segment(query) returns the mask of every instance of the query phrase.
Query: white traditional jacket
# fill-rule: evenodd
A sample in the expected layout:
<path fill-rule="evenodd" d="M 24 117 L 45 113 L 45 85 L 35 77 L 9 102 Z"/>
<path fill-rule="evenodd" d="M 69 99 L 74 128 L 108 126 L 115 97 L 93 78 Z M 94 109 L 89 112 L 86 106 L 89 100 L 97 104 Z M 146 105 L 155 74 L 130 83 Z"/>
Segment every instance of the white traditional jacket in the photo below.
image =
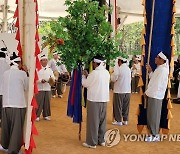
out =
<path fill-rule="evenodd" d="M 68 72 L 65 65 L 64 64 L 60 64 L 58 67 L 57 65 L 58 71 L 60 74 L 64 74 L 64 73 Z"/>
<path fill-rule="evenodd" d="M 119 67 L 120 66 L 116 66 L 116 68 L 115 68 L 113 73 L 111 77 L 111 79 L 114 83 L 114 93 L 122 93 L 120 94 L 127 93 L 131 93 L 131 71 L 129 67 L 128 68 L 127 64 L 123 63 L 125 64 L 123 64 Z"/>
<path fill-rule="evenodd" d="M 52 69 L 48 67 L 48 64 L 46 67 L 42 67 L 42 69 L 38 72 L 38 76 L 39 80 L 37 81 L 38 85 L 38 91 L 51 91 L 51 87 L 48 82 L 50 77 L 52 77 L 55 81 L 55 78 L 52 70 L 50 70 Z M 43 79 L 47 81 L 44 83 L 41 82 Z"/>
<path fill-rule="evenodd" d="M 51 68 L 53 72 L 56 71 L 58 71 L 58 68 L 56 64 L 57 64 L 58 60 L 56 61 L 55 59 L 51 59 L 48 63 L 49 67 Z"/>
<path fill-rule="evenodd" d="M 2 89 L 3 77 L 3 73 L 11 68 L 10 67 L 10 66 L 7 62 L 5 58 L 0 58 L 0 95 L 2 95 Z"/>
<path fill-rule="evenodd" d="M 164 97 L 168 82 L 169 69 L 168 68 L 166 65 L 167 64 L 162 64 L 164 65 L 159 65 L 155 70 L 154 72 L 150 73 L 149 78 L 150 76 L 150 79 L 147 90 L 146 89 L 145 94 L 149 97 L 157 99 L 163 99 Z"/>
<path fill-rule="evenodd" d="M 100 65 L 88 75 L 87 80 L 83 75 L 82 84 L 85 87 L 87 87 L 87 98 L 89 101 L 98 102 L 108 102 L 109 100 L 109 87 L 110 75 L 108 71 L 102 66 Z"/>
<path fill-rule="evenodd" d="M 51 59 L 48 64 L 54 73 L 54 71 L 57 71 L 61 74 L 65 74 L 63 73 L 67 72 L 66 66 L 64 64 L 60 64 L 59 67 L 57 63 L 61 63 L 61 61 L 57 59 L 58 60 L 52 59 Z"/>
<path fill-rule="evenodd" d="M 8 70 L 4 72 L 3 77 L 2 91 L 3 97 L 3 108 L 7 107 L 18 108 L 26 108 L 27 106 L 27 101 L 25 97 L 25 93 L 28 89 L 28 78 L 26 72 L 19 70 L 17 66 L 10 66 L 12 67 Z"/>

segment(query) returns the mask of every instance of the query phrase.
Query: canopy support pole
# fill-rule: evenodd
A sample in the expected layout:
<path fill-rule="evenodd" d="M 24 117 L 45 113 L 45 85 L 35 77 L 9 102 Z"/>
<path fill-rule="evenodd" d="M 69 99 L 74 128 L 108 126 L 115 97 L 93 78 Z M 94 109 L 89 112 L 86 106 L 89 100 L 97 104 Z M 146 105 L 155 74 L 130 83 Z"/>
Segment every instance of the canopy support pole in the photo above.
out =
<path fill-rule="evenodd" d="M 1 5 L 3 14 L 2 25 L 2 32 L 4 33 L 8 31 L 8 25 L 7 27 L 8 24 L 7 23 L 8 19 L 7 21 L 8 8 L 9 8 L 8 4 L 8 0 L 4 0 L 4 5 Z"/>

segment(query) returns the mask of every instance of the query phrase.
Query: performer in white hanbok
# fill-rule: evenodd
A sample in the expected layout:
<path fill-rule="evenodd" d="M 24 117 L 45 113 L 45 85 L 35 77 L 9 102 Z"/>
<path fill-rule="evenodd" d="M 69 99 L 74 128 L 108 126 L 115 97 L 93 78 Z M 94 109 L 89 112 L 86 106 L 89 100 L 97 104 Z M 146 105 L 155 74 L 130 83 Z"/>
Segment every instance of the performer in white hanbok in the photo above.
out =
<path fill-rule="evenodd" d="M 2 122 L 1 137 L 1 141 L 2 147 L 0 148 L 1 150 L 3 146 L 3 150 L 11 154 L 15 154 L 19 153 L 20 150 L 23 142 L 23 128 L 26 111 L 27 104 L 27 100 L 25 98 L 25 93 L 28 89 L 28 75 L 27 68 L 21 64 L 21 58 L 14 53 L 12 57 L 11 58 L 11 68 L 8 70 L 4 72 L 2 82 L 3 105 L 2 112 Z"/>
<path fill-rule="evenodd" d="M 39 79 L 37 82 L 38 82 L 38 94 L 36 95 L 36 99 L 38 104 L 38 108 L 36 112 L 37 117 L 36 121 L 39 121 L 40 119 L 41 112 L 43 111 L 43 118 L 46 120 L 50 120 L 51 113 L 50 106 L 51 91 L 51 87 L 49 81 L 54 81 L 55 83 L 55 78 L 53 72 L 49 67 L 47 64 L 48 64 L 48 58 L 44 55 L 43 54 L 40 58 L 40 60 L 42 67 L 40 71 L 38 71 L 38 75 Z"/>
<path fill-rule="evenodd" d="M 145 94 L 147 98 L 147 126 L 150 132 L 150 134 L 146 139 L 145 141 L 150 142 L 155 141 L 159 141 L 159 130 L 161 114 L 162 102 L 164 98 L 166 89 L 167 88 L 169 71 L 169 62 L 167 58 L 163 52 L 160 52 L 155 59 L 155 63 L 157 64 L 157 67 L 153 73 L 150 65 L 147 65 L 146 67 L 149 73 L 150 73 L 149 76 L 150 79 L 147 90 L 146 89 Z"/>
<path fill-rule="evenodd" d="M 98 56 L 94 58 L 93 65 L 95 70 L 94 70 L 88 75 L 85 71 L 82 81 L 82 85 L 87 88 L 87 101 L 88 99 L 87 106 L 87 120 L 86 137 L 86 141 L 87 142 L 83 143 L 83 146 L 90 148 L 96 148 L 97 143 L 98 144 L 102 146 L 106 146 L 105 145 L 104 135 L 106 131 L 106 117 L 107 103 L 109 100 L 109 88 L 110 76 L 109 72 L 105 69 L 105 62 L 103 58 L 103 57 Z"/>

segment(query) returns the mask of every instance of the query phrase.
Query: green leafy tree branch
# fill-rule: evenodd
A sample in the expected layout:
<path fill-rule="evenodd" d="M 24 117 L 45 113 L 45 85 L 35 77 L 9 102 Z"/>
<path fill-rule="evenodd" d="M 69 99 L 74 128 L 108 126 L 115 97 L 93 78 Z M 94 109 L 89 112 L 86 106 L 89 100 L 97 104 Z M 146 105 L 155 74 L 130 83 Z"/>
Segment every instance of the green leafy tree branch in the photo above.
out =
<path fill-rule="evenodd" d="M 76 0 L 72 1 L 70 0 L 66 0 L 65 4 L 69 8 L 65 11 L 67 11 L 69 15 L 63 18 L 61 17 L 56 21 L 55 21 L 50 24 L 51 30 L 48 35 L 44 37 L 44 41 L 49 43 L 51 47 L 52 46 L 54 38 L 60 38 L 64 39 L 64 45 L 57 44 L 56 48 L 57 48 L 60 54 L 63 61 L 69 70 L 71 70 L 78 67 L 78 62 L 81 62 L 83 64 L 87 64 L 91 61 L 94 56 L 98 54 L 104 56 L 104 57 L 110 65 L 110 61 L 123 54 L 118 51 L 118 47 L 115 38 L 111 38 L 110 36 L 112 32 L 112 26 L 107 20 L 105 13 L 111 10 L 109 7 L 105 6 L 100 7 L 98 1 L 86 0 Z"/>

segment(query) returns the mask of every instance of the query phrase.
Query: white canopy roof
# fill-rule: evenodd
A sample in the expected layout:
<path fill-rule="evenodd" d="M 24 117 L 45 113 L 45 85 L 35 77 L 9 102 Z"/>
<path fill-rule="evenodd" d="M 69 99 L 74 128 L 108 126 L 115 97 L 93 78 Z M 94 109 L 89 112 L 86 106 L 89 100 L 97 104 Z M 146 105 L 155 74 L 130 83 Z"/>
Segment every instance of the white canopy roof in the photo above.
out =
<path fill-rule="evenodd" d="M 58 18 L 60 16 L 66 16 L 67 14 L 65 10 L 66 10 L 66 6 L 64 6 L 64 4 L 65 0 L 38 0 L 38 5 L 40 18 L 43 19 Z M 16 8 L 15 0 L 7 0 L 8 1 L 8 7 L 9 5 L 8 14 L 8 19 L 11 19 L 13 16 L 14 12 Z M 2 20 L 3 17 L 2 8 L 0 7 L 0 19 Z M 4 5 L 5 0 L 1 0 L 0 2 L 0 6 L 2 5 Z"/>
<path fill-rule="evenodd" d="M 120 17 L 126 17 L 126 19 L 124 23 L 129 23 L 137 21 L 142 20 L 142 15 L 143 9 L 142 4 L 142 0 L 117 0 L 117 4 L 120 8 Z M 64 4 L 65 0 L 38 0 L 39 10 L 40 19 L 42 20 L 45 19 L 56 18 L 60 16 L 66 16 L 67 14 L 65 10 L 66 10 L 66 6 L 64 6 Z M 13 12 L 15 11 L 16 7 L 15 0 L 1 0 L 0 2 L 0 6 L 4 4 L 5 1 L 7 1 L 9 6 L 8 12 L 8 19 L 11 19 L 13 16 Z M 177 5 L 176 3 L 177 9 L 177 16 L 180 16 L 180 0 L 177 0 Z M 0 8 L 0 19 L 2 20 L 3 16 L 2 12 L 2 8 Z"/>
<path fill-rule="evenodd" d="M 142 14 L 143 12 L 142 0 L 117 0 L 118 5 L 120 8 L 120 16 L 122 19 L 125 18 L 127 19 L 124 21 L 124 24 L 126 24 L 138 21 L 143 20 Z M 176 0 L 176 12 L 177 10 L 176 15 L 178 17 L 180 17 L 180 0 Z"/>

